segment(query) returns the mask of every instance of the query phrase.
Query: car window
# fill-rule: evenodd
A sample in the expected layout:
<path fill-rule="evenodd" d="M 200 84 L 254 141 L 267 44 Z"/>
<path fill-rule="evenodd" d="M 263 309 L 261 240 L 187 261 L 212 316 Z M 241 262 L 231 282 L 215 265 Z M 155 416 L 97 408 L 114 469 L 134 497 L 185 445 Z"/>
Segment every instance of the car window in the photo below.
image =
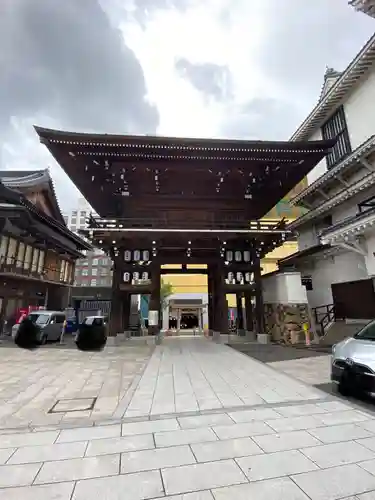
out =
<path fill-rule="evenodd" d="M 39 325 L 43 325 L 47 324 L 50 318 L 50 315 L 46 314 L 40 314 L 33 313 L 35 314 L 30 314 L 28 317 L 34 324 Z"/>
<path fill-rule="evenodd" d="M 103 319 L 101 318 L 94 318 L 93 323 L 94 326 L 101 326 L 103 323 Z"/>
<path fill-rule="evenodd" d="M 56 315 L 55 319 L 57 324 L 63 324 L 65 320 L 65 316 L 63 315 Z"/>
<path fill-rule="evenodd" d="M 93 321 L 93 318 L 91 317 L 86 317 L 83 322 L 83 324 L 90 325 L 92 325 Z"/>
<path fill-rule="evenodd" d="M 356 334 L 353 337 L 359 340 L 368 340 L 375 341 L 375 321 L 367 325 L 361 330 Z"/>

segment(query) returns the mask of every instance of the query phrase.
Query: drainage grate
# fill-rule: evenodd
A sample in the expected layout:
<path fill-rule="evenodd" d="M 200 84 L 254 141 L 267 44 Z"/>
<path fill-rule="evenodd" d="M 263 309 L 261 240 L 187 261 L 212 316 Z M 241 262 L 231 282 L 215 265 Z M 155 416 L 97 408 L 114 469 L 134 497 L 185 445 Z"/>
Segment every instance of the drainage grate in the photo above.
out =
<path fill-rule="evenodd" d="M 64 413 L 82 411 L 89 411 L 93 409 L 95 405 L 97 398 L 84 398 L 68 399 L 64 399 L 58 400 L 48 412 L 49 413 Z"/>

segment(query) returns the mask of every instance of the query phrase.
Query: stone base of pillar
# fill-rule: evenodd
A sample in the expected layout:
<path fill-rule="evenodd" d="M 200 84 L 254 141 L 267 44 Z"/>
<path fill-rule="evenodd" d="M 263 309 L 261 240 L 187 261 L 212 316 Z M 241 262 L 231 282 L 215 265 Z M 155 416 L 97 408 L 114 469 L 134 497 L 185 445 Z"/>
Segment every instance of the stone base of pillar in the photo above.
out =
<path fill-rule="evenodd" d="M 118 344 L 118 340 L 117 336 L 109 336 L 108 338 L 107 336 L 106 346 L 110 347 L 119 345 Z"/>
<path fill-rule="evenodd" d="M 269 335 L 267 334 L 257 334 L 257 342 L 261 344 L 268 344 L 269 342 Z"/>
<path fill-rule="evenodd" d="M 249 341 L 254 341 L 254 343 L 257 339 L 257 336 L 255 332 L 253 331 L 246 331 L 245 334 L 246 340 Z"/>
<path fill-rule="evenodd" d="M 242 329 L 237 329 L 237 335 L 240 336 L 244 337 L 246 334 L 246 330 Z"/>
<path fill-rule="evenodd" d="M 214 342 L 221 343 L 221 332 L 215 331 L 213 331 L 212 339 Z"/>

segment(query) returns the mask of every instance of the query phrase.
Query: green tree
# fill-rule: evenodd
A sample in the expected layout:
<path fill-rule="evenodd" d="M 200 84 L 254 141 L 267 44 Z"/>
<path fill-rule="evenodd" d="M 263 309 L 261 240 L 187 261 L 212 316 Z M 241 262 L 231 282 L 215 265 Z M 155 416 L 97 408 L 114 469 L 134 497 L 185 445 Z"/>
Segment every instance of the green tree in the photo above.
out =
<path fill-rule="evenodd" d="M 162 282 L 161 285 L 160 293 L 161 303 L 161 307 L 162 311 L 167 308 L 168 303 L 168 299 L 173 293 L 173 287 L 170 283 L 166 282 Z"/>

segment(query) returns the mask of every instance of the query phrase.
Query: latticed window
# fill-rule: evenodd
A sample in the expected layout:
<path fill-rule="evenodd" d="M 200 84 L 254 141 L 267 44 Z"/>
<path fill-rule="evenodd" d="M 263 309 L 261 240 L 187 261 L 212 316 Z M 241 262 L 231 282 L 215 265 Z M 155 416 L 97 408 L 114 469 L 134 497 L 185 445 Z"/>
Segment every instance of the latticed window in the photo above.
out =
<path fill-rule="evenodd" d="M 352 152 L 351 148 L 348 130 L 343 106 L 341 106 L 322 127 L 322 135 L 324 140 L 336 139 L 336 143 L 327 157 L 327 166 L 329 170 Z"/>

